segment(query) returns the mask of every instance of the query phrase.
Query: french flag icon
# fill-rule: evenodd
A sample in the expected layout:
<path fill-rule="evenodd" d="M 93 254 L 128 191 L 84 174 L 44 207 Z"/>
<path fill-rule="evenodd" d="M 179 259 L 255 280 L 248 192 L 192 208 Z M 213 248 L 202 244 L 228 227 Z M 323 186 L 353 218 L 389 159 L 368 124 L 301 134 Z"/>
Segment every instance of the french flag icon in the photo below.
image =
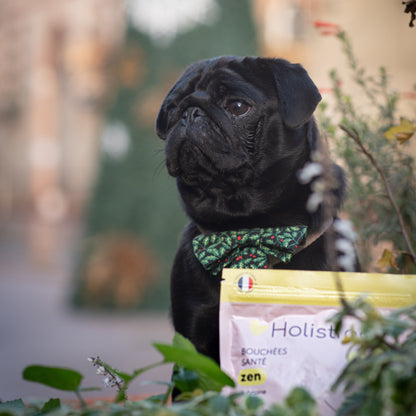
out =
<path fill-rule="evenodd" d="M 251 276 L 247 275 L 243 275 L 243 276 L 239 278 L 238 282 L 238 286 L 241 291 L 246 292 L 250 291 L 253 287 L 253 279 Z"/>

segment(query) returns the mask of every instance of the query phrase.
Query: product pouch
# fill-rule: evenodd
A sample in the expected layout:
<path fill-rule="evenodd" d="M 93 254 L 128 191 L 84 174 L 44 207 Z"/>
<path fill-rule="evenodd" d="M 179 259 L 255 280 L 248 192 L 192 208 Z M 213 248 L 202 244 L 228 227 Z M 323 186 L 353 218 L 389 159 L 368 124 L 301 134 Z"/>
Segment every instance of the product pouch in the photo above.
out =
<path fill-rule="evenodd" d="M 340 299 L 333 272 L 236 269 L 223 269 L 220 304 L 220 359 L 222 369 L 236 381 L 236 391 L 259 395 L 267 404 L 281 402 L 294 386 L 304 386 L 318 402 L 318 409 L 322 415 L 333 415 L 343 400 L 341 393 L 331 391 L 331 386 L 347 362 L 348 345 L 341 344 L 344 336 L 350 334 L 352 326 L 357 331 L 357 324 L 352 317 L 345 323 L 338 338 L 335 334 L 334 326 L 327 321 L 340 309 Z M 337 273 L 341 279 L 346 299 L 351 300 L 367 292 L 369 302 L 384 311 L 407 306 L 416 302 L 416 275 L 405 275 L 350 273 Z"/>

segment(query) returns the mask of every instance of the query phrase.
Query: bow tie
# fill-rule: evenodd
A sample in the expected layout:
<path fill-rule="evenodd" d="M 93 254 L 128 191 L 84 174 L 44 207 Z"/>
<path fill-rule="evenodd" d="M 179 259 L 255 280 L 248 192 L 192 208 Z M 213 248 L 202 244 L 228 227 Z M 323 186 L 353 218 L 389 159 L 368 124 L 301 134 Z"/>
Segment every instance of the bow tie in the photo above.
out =
<path fill-rule="evenodd" d="M 304 244 L 306 240 L 307 226 L 299 225 L 301 226 L 293 226 L 273 228 L 263 228 L 247 229 L 214 233 L 207 235 L 201 234 L 193 239 L 193 249 L 195 255 L 205 269 L 214 275 L 219 274 L 224 267 L 235 268 L 266 269 L 268 267 L 267 262 L 267 257 L 272 256 L 285 263 L 290 261 L 298 246 Z"/>

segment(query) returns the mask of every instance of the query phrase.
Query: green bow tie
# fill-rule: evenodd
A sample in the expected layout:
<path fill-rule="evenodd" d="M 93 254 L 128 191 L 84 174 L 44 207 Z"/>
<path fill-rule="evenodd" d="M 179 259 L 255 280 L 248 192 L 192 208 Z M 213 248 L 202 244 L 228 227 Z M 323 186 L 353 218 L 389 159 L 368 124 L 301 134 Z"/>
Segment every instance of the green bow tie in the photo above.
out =
<path fill-rule="evenodd" d="M 207 235 L 201 234 L 193 239 L 193 249 L 195 255 L 205 269 L 216 275 L 225 267 L 236 268 L 249 268 L 254 269 L 267 268 L 267 256 L 270 255 L 282 262 L 289 262 L 298 246 L 305 243 L 307 227 L 302 225 L 300 226 L 294 226 L 274 228 L 260 228 L 221 232 Z"/>

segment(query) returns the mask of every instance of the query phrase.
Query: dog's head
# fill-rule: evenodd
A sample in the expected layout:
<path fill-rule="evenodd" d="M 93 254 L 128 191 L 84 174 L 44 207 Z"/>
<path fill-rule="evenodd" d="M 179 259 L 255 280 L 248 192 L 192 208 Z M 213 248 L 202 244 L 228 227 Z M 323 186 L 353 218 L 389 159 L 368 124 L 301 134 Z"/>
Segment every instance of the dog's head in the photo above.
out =
<path fill-rule="evenodd" d="M 166 141 L 165 147 L 168 172 L 177 179 L 180 192 L 188 212 L 194 219 L 213 212 L 230 211 L 234 215 L 249 216 L 254 209 L 255 199 L 264 199 L 269 197 L 256 195 L 248 201 L 242 197 L 250 187 L 270 193 L 269 182 L 273 181 L 273 200 L 288 186 L 289 179 L 307 158 L 315 135 L 314 128 L 309 126 L 312 115 L 321 97 L 315 85 L 302 67 L 284 60 L 252 57 L 220 57 L 198 62 L 188 67 L 165 98 L 156 121 L 156 130 L 159 137 Z M 265 210 L 272 200 L 261 201 Z"/>

